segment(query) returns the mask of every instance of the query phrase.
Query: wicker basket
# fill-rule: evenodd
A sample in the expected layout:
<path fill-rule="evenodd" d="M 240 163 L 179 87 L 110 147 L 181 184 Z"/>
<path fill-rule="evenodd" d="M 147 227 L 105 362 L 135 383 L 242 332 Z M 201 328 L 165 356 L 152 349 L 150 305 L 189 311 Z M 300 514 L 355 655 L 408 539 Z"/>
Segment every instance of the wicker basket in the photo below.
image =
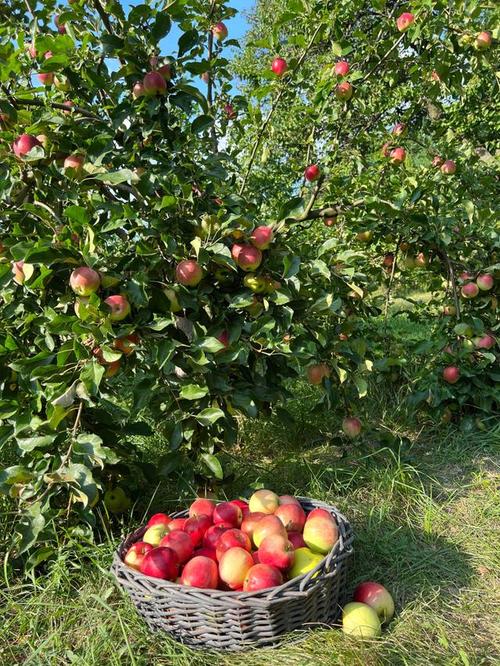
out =
<path fill-rule="evenodd" d="M 330 625 L 337 621 L 346 598 L 348 564 L 352 553 L 353 534 L 347 519 L 333 507 L 322 502 L 306 498 L 298 498 L 306 512 L 316 508 L 327 509 L 335 518 L 339 527 L 339 541 L 316 568 L 277 587 L 255 592 L 232 592 L 194 588 L 147 576 L 125 565 L 123 558 L 131 544 L 141 538 L 147 528 L 141 528 L 128 537 L 120 546 L 114 556 L 112 570 L 118 582 L 127 592 L 151 630 L 163 630 L 179 641 L 191 647 L 235 651 L 277 644 L 284 634 L 316 625 Z M 185 517 L 188 511 L 176 513 L 174 517 Z"/>

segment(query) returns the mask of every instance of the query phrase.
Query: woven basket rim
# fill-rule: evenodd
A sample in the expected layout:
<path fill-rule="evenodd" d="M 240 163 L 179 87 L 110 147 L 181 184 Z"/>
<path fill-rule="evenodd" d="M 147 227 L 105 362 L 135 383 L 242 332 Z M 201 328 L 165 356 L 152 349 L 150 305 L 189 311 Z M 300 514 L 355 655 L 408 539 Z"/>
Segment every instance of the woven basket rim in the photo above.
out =
<path fill-rule="evenodd" d="M 280 598 L 280 593 L 292 587 L 300 591 L 301 582 L 307 578 L 315 583 L 308 590 L 320 585 L 325 575 L 317 574 L 327 559 L 331 560 L 337 555 L 348 555 L 352 550 L 352 543 L 354 539 L 349 522 L 346 518 L 335 506 L 322 501 L 307 497 L 295 496 L 302 503 L 310 503 L 322 506 L 316 508 L 324 508 L 334 513 L 339 530 L 339 538 L 332 548 L 313 569 L 282 583 L 281 585 L 250 592 L 246 591 L 241 591 L 200 588 L 193 587 L 147 575 L 125 564 L 122 557 L 121 552 L 127 543 L 131 544 L 139 541 L 147 528 L 142 526 L 124 538 L 114 553 L 113 566 L 124 569 L 131 575 L 139 580 L 144 579 L 161 588 L 167 593 L 174 590 L 188 594 L 193 593 L 204 596 L 208 599 L 213 598 L 229 598 L 234 601 L 245 601 L 251 599 L 258 601 L 266 601 Z M 174 518 L 183 517 L 189 509 L 185 509 L 171 514 Z M 345 540 L 342 533 L 347 526 L 350 532 Z M 213 500 L 218 504 L 226 500 Z M 162 589 L 157 589 L 156 593 L 161 593 Z"/>

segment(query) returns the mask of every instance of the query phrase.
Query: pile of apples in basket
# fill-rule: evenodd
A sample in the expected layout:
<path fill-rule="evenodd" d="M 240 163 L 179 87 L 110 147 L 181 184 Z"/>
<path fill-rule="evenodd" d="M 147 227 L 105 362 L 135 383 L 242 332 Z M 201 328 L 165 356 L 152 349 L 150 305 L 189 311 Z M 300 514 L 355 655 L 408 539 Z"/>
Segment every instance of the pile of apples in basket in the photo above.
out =
<path fill-rule="evenodd" d="M 334 546 L 339 536 L 337 522 L 326 509 L 316 508 L 306 514 L 297 498 L 287 495 L 279 496 L 270 490 L 262 489 L 255 492 L 247 502 L 239 499 L 218 503 L 202 498 L 196 499 L 189 508 L 189 518 L 172 518 L 163 513 L 157 513 L 149 519 L 142 540 L 132 544 L 124 556 L 124 563 L 146 575 L 201 589 L 215 589 L 239 592 L 252 592 L 272 588 L 314 569 Z M 390 620 L 395 609 L 390 594 L 379 583 L 367 582 L 356 587 L 354 602 L 345 605 L 343 615 L 343 627 L 346 633 L 367 637 L 380 635 L 381 622 Z"/>

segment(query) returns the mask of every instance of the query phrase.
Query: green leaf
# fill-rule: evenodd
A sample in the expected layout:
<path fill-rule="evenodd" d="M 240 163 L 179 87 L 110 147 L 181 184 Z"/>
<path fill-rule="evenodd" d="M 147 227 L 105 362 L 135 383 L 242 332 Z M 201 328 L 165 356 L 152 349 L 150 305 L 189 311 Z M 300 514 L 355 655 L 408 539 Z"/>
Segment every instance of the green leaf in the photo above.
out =
<path fill-rule="evenodd" d="M 195 415 L 196 420 L 202 425 L 205 426 L 211 425 L 217 421 L 225 416 L 223 411 L 218 408 L 207 408 Z"/>
<path fill-rule="evenodd" d="M 365 379 L 359 376 L 354 376 L 354 382 L 357 388 L 359 397 L 362 398 L 366 396 L 368 391 L 368 385 Z"/>
<path fill-rule="evenodd" d="M 10 487 L 16 484 L 26 484 L 34 478 L 34 475 L 31 471 L 24 467 L 19 465 L 15 465 L 7 468 L 0 471 L 0 492 L 7 494 L 9 491 Z"/>
<path fill-rule="evenodd" d="M 199 36 L 196 30 L 191 29 L 187 31 L 182 34 L 178 41 L 178 56 L 179 58 L 193 48 L 197 44 Z"/>
<path fill-rule="evenodd" d="M 184 399 L 191 400 L 201 399 L 207 395 L 209 391 L 208 387 L 194 384 L 190 384 L 182 387 L 180 393 L 180 397 Z"/>
<path fill-rule="evenodd" d="M 213 454 L 205 453 L 201 453 L 200 457 L 215 477 L 216 478 L 222 480 L 224 476 L 222 466 L 218 458 Z"/>
<path fill-rule="evenodd" d="M 114 185 L 119 184 L 124 182 L 128 182 L 132 181 L 135 177 L 134 173 L 128 169 L 122 169 L 115 172 L 92 174 L 92 178 L 107 184 Z"/>
<path fill-rule="evenodd" d="M 191 131 L 195 134 L 199 134 L 206 130 L 214 124 L 214 117 L 207 115 L 200 115 L 192 122 L 191 127 Z"/>
<path fill-rule="evenodd" d="M 21 538 L 17 551 L 18 555 L 20 555 L 27 551 L 37 540 L 38 536 L 45 526 L 45 519 L 42 514 L 41 509 L 41 502 L 35 502 L 24 512 L 16 530 L 20 534 Z"/>
<path fill-rule="evenodd" d="M 32 451 L 37 448 L 45 448 L 49 446 L 55 441 L 56 435 L 47 435 L 45 436 L 38 436 L 26 438 L 17 438 L 17 443 L 20 449 L 26 453 Z"/>

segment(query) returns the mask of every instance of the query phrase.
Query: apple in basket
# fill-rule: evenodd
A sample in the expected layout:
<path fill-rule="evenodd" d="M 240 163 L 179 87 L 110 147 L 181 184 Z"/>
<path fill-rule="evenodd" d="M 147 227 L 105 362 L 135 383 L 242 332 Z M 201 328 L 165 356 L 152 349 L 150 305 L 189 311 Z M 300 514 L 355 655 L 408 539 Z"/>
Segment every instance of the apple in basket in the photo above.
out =
<path fill-rule="evenodd" d="M 223 553 L 219 561 L 219 575 L 221 579 L 230 589 L 234 590 L 242 587 L 247 574 L 249 570 L 254 564 L 252 556 L 247 550 L 239 547 L 233 547 Z"/>
<path fill-rule="evenodd" d="M 281 585 L 283 582 L 283 576 L 280 570 L 272 565 L 264 564 L 254 564 L 248 571 L 244 580 L 243 589 L 245 591 L 251 592 L 269 588 Z"/>
<path fill-rule="evenodd" d="M 217 589 L 219 582 L 218 568 L 216 562 L 211 558 L 201 555 L 197 555 L 186 563 L 182 572 L 181 579 L 181 584 L 192 587 L 207 589 Z"/>
<path fill-rule="evenodd" d="M 129 566 L 137 570 L 140 570 L 143 559 L 146 554 L 153 549 L 153 545 L 142 541 L 140 541 L 133 544 L 128 550 L 124 558 L 124 562 Z"/>
<path fill-rule="evenodd" d="M 171 548 L 167 547 L 157 547 L 146 553 L 142 561 L 140 568 L 141 573 L 154 577 L 174 581 L 177 577 L 179 564 L 177 556 Z"/>

